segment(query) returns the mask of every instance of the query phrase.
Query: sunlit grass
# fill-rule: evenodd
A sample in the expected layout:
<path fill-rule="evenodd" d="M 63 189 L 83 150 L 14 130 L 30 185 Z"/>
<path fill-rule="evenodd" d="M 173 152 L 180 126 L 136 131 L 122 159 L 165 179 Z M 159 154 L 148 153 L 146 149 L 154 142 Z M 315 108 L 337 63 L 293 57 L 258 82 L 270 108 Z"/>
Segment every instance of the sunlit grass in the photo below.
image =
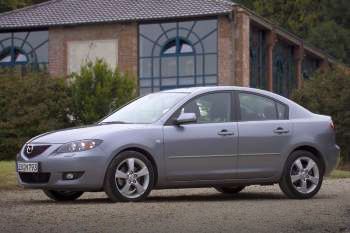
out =
<path fill-rule="evenodd" d="M 0 189 L 13 189 L 17 188 L 16 171 L 15 166 L 15 162 L 11 161 L 0 161 Z"/>
<path fill-rule="evenodd" d="M 350 171 L 336 170 L 334 171 L 330 174 L 329 178 L 336 179 L 346 178 L 350 178 Z"/>

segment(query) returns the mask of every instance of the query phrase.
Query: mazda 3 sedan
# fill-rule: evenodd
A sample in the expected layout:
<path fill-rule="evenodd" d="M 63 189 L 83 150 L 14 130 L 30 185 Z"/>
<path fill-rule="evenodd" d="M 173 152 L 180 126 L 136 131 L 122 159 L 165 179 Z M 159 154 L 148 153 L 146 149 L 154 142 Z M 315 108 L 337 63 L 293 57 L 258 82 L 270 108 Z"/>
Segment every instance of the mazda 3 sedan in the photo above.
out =
<path fill-rule="evenodd" d="M 220 192 L 228 194 L 236 194 L 249 185 L 271 185 L 278 183 L 283 191 L 288 197 L 302 199 L 311 198 L 319 191 L 324 176 L 334 169 L 339 158 L 339 147 L 336 145 L 334 127 L 330 117 L 312 113 L 299 105 L 281 96 L 265 91 L 250 88 L 236 87 L 200 87 L 196 88 L 179 89 L 150 94 L 135 100 L 93 125 L 45 133 L 30 140 L 24 145 L 17 157 L 17 170 L 19 184 L 25 188 L 42 189 L 48 197 L 58 201 L 68 201 L 77 199 L 85 192 L 105 191 L 111 201 L 137 201 L 144 200 L 152 189 L 212 187 Z"/>

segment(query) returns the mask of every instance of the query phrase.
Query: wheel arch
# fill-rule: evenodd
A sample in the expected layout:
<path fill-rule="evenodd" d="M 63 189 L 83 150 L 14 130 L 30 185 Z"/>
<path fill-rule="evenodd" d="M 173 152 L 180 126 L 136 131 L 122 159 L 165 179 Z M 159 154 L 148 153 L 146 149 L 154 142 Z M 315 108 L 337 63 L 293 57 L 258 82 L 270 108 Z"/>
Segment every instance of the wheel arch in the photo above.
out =
<path fill-rule="evenodd" d="M 324 157 L 320 151 L 314 146 L 305 144 L 306 145 L 299 145 L 290 152 L 288 158 L 293 152 L 302 150 L 307 151 L 311 153 L 317 157 L 320 161 L 322 166 L 322 171 L 325 172 L 326 166 L 325 158 Z"/>

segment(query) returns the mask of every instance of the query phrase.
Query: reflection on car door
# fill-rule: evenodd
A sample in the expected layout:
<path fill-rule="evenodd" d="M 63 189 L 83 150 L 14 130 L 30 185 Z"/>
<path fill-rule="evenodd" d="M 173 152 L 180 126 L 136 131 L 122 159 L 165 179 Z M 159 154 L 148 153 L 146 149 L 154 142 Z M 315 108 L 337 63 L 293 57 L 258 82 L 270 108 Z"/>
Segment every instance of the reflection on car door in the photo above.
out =
<path fill-rule="evenodd" d="M 239 178 L 245 179 L 248 178 L 265 178 L 274 176 L 279 169 L 281 162 L 281 155 L 283 151 L 287 146 L 291 138 L 292 130 L 292 126 L 288 118 L 288 107 L 285 105 L 279 102 L 263 96 L 245 92 L 240 92 L 239 94 L 240 122 L 238 123 L 239 135 L 239 157 L 238 162 Z"/>
<path fill-rule="evenodd" d="M 232 113 L 233 109 L 231 92 L 215 92 L 197 97 L 187 103 L 175 113 L 175 118 L 182 112 L 191 113 L 195 113 L 197 118 L 196 123 L 177 126 L 172 124 L 164 126 L 164 151 L 166 162 L 167 179 L 174 181 L 210 180 L 219 179 L 234 179 L 236 174 L 238 134 L 237 123 L 232 120 Z"/>

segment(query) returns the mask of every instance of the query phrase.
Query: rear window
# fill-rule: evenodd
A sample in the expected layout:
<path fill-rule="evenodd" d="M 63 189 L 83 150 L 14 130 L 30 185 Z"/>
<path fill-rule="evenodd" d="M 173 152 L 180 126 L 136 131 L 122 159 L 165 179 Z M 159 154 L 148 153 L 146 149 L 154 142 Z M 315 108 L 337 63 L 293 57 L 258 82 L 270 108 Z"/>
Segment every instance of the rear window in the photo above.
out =
<path fill-rule="evenodd" d="M 255 121 L 276 120 L 282 120 L 288 118 L 288 107 L 283 104 L 266 97 L 250 93 L 246 93 L 242 92 L 243 93 L 239 93 L 240 108 L 241 118 L 242 121 Z"/>

